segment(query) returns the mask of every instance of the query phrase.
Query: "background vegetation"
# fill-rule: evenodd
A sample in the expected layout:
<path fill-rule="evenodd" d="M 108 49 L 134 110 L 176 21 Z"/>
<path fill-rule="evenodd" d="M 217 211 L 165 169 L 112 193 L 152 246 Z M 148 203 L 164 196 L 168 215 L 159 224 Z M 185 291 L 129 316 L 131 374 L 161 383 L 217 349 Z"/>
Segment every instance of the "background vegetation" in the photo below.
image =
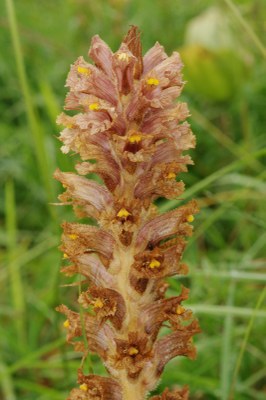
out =
<path fill-rule="evenodd" d="M 131 23 L 138 25 L 142 31 L 145 52 L 158 39 L 169 52 L 180 49 L 186 66 L 184 72 L 188 82 L 181 99 L 189 103 L 192 116 L 190 121 L 197 138 L 197 147 L 193 155 L 195 165 L 183 177 L 187 188 L 184 199 L 197 198 L 202 209 L 195 222 L 195 234 L 189 242 L 185 257 L 190 266 L 190 275 L 185 279 L 171 279 L 169 293 L 177 293 L 182 282 L 191 288 L 190 303 L 200 321 L 203 333 L 196 338 L 198 357 L 195 362 L 180 358 L 172 361 L 165 370 L 159 391 L 167 385 L 190 384 L 192 399 L 217 399 L 228 400 L 265 399 L 266 393 L 266 357 L 264 352 L 266 312 L 263 308 L 265 273 L 265 200 L 266 186 L 264 181 L 266 102 L 265 46 L 261 39 L 266 37 L 266 5 L 264 0 L 93 0 L 5 0 L 1 0 L 0 30 L 1 59 L 0 64 L 0 103 L 1 115 L 0 180 L 2 186 L 0 208 L 0 284 L 1 290 L 0 323 L 0 378 L 3 400 L 57 400 L 66 398 L 69 389 L 76 385 L 76 371 L 80 357 L 66 344 L 61 318 L 53 308 L 63 301 L 74 307 L 78 288 L 59 286 L 69 281 L 58 273 L 62 262 L 58 247 L 60 240 L 60 221 L 74 219 L 71 209 L 51 206 L 60 190 L 51 175 L 57 166 L 66 171 L 73 170 L 73 158 L 60 154 L 57 136 L 59 129 L 55 124 L 56 116 L 62 111 L 65 95 L 64 82 L 71 63 L 80 55 L 86 56 L 91 36 L 97 33 L 115 50 Z M 99 361 L 92 356 L 94 372 L 105 373 Z M 174 207 L 177 203 L 160 201 L 161 211 Z"/>

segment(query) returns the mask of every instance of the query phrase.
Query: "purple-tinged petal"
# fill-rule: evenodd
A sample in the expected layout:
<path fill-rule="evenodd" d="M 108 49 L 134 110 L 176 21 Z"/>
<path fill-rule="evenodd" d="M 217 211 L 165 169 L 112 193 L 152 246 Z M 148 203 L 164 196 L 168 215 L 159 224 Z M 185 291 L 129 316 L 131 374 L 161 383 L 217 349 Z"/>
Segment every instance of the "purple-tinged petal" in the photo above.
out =
<path fill-rule="evenodd" d="M 97 227 L 83 224 L 73 223 L 68 223 L 66 222 L 62 224 L 64 233 L 63 234 L 63 251 L 69 255 L 73 254 L 74 255 L 82 254 L 89 250 L 93 252 L 99 253 L 104 256 L 109 260 L 112 258 L 113 250 L 115 242 L 111 234 Z"/>
<path fill-rule="evenodd" d="M 68 198 L 72 198 L 73 200 L 77 200 L 79 204 L 86 205 L 92 205 L 96 210 L 100 212 L 110 208 L 113 203 L 113 199 L 110 193 L 105 186 L 101 185 L 94 181 L 84 178 L 72 173 L 64 173 L 58 170 L 55 171 L 54 177 L 67 187 L 67 190 L 64 194 L 60 195 L 60 199 L 65 200 Z"/>
<path fill-rule="evenodd" d="M 173 86 L 162 90 L 158 96 L 155 92 L 154 94 L 150 99 L 150 106 L 157 109 L 164 108 L 168 106 L 180 95 L 182 88 L 181 86 Z"/>
<path fill-rule="evenodd" d="M 173 162 L 177 162 L 181 164 L 193 164 L 189 155 L 181 156 L 181 153 L 183 149 L 176 149 L 171 141 L 168 141 L 157 146 L 157 149 L 151 160 L 151 168 L 152 168 L 157 164 L 161 164 Z"/>
<path fill-rule="evenodd" d="M 153 72 L 158 76 L 159 80 L 163 77 L 168 79 L 169 81 L 169 86 L 176 86 L 176 85 L 180 86 L 182 83 L 181 74 L 180 72 L 183 66 L 179 53 L 175 52 L 173 52 L 173 54 L 169 57 L 168 57 L 155 67 L 152 71 Z"/>
<path fill-rule="evenodd" d="M 171 236 L 172 235 L 178 235 L 181 231 L 183 232 L 184 227 L 183 225 L 187 223 L 186 218 L 188 215 L 192 215 L 198 211 L 196 203 L 197 202 L 192 200 L 185 205 L 173 210 L 160 215 L 145 223 L 139 231 L 137 237 L 136 241 L 136 245 L 142 248 L 146 247 L 147 243 L 151 243 L 155 244 L 162 240 Z"/>
<path fill-rule="evenodd" d="M 187 299 L 189 293 L 189 289 L 182 287 L 182 291 L 180 295 L 174 297 L 161 299 L 146 305 L 142 309 L 140 314 L 141 318 L 142 324 L 144 324 L 146 334 L 153 334 L 154 331 L 157 334 L 160 327 L 162 323 L 168 319 L 167 311 L 171 310 L 174 307 L 176 307 L 181 304 L 181 302 Z"/>
<path fill-rule="evenodd" d="M 115 281 L 114 277 L 110 274 L 108 272 L 98 257 L 93 254 L 84 254 L 80 256 L 76 257 L 76 271 L 88 278 L 92 284 L 101 287 L 107 287 L 111 288 L 115 285 Z"/>
<path fill-rule="evenodd" d="M 79 128 L 83 130 L 89 130 L 90 134 L 94 134 L 106 131 L 106 130 L 110 129 L 111 125 L 110 117 L 109 116 L 106 112 L 102 111 L 95 112 L 91 111 L 90 112 L 79 114 L 76 117 L 76 123 Z"/>
<path fill-rule="evenodd" d="M 157 41 L 156 44 L 150 49 L 148 51 L 144 56 L 143 58 L 143 62 L 144 66 L 143 75 L 145 75 L 151 70 L 163 61 L 168 58 L 168 57 L 164 50 L 163 46 L 161 46 Z"/>
<path fill-rule="evenodd" d="M 110 104 L 115 105 L 117 104 L 117 95 L 115 87 L 112 79 L 107 76 L 103 71 L 92 65 L 85 62 L 83 57 L 79 57 L 77 61 L 72 65 L 66 82 L 66 86 L 70 87 L 71 91 L 77 96 L 81 93 L 85 93 L 93 95 L 101 99 L 108 101 Z M 79 72 L 81 69 L 82 69 L 88 72 Z"/>
<path fill-rule="evenodd" d="M 117 82 L 118 90 L 122 95 L 127 95 L 133 86 L 134 78 L 134 67 L 136 63 L 136 59 L 133 55 L 129 50 L 126 44 L 122 43 L 119 50 L 113 55 L 113 70 L 117 78 Z"/>
<path fill-rule="evenodd" d="M 106 357 L 106 353 L 111 350 L 115 349 L 114 334 L 114 330 L 111 326 L 106 324 L 101 326 L 100 325 L 96 318 L 86 313 L 83 314 L 83 321 L 82 321 L 79 313 L 74 312 L 69 309 L 65 305 L 61 305 L 56 308 L 57 311 L 66 315 L 68 319 L 70 324 L 68 330 L 67 338 L 67 342 L 74 344 L 76 343 L 71 339 L 83 336 L 82 335 L 82 324 L 83 322 L 87 338 L 88 345 L 91 352 L 98 353 L 104 360 Z"/>
<path fill-rule="evenodd" d="M 96 66 L 104 71 L 109 77 L 113 77 L 112 64 L 112 56 L 113 54 L 111 50 L 107 44 L 97 35 L 95 35 L 92 39 L 91 43 L 91 47 L 89 51 L 89 55 L 93 60 L 94 61 Z"/>

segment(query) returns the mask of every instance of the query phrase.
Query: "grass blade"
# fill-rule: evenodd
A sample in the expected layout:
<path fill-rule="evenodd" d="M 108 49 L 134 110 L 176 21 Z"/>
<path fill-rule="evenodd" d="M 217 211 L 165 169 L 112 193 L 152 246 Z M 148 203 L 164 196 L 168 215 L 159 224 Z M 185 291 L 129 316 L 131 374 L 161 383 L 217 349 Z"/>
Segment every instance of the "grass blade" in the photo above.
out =
<path fill-rule="evenodd" d="M 217 316 L 224 316 L 229 314 L 237 317 L 241 317 L 245 318 L 250 317 L 253 315 L 254 311 L 253 309 L 244 307 L 226 306 L 209 305 L 205 304 L 188 304 L 189 308 L 193 311 L 198 314 L 207 314 Z M 266 318 L 266 311 L 261 310 L 257 310 L 256 315 L 257 317 Z"/>
<path fill-rule="evenodd" d="M 200 181 L 187 190 L 182 195 L 182 201 L 187 199 L 192 196 L 204 189 L 214 182 L 221 178 L 223 176 L 234 170 L 239 168 L 244 165 L 247 164 L 250 159 L 250 157 L 247 158 L 243 158 L 236 161 L 216 171 L 210 175 Z M 166 202 L 160 206 L 160 212 L 164 212 L 169 210 L 179 205 L 180 205 L 180 200 L 172 200 L 167 202 Z M 260 158 L 266 154 L 266 150 L 265 148 L 251 154 L 252 157 L 256 158 Z"/>
<path fill-rule="evenodd" d="M 258 317 L 259 313 L 259 309 L 264 300 L 266 296 L 266 287 L 264 287 L 259 297 L 256 305 L 254 309 L 249 322 L 247 326 L 246 330 L 242 343 L 239 354 L 234 371 L 232 381 L 229 398 L 229 400 L 233 400 L 234 396 L 235 388 L 238 374 L 241 367 L 241 364 L 245 350 L 247 346 L 248 340 L 251 333 L 252 328 L 254 324 L 255 318 Z"/>
<path fill-rule="evenodd" d="M 11 290 L 12 301 L 15 312 L 15 320 L 14 322 L 17 334 L 17 339 L 21 344 L 21 348 L 26 348 L 26 326 L 25 317 L 26 313 L 24 295 L 24 290 L 19 268 L 18 268 L 15 260 L 16 256 L 17 240 L 16 216 L 15 195 L 13 180 L 7 180 L 5 188 L 5 200 L 6 222 L 7 246 L 7 253 L 8 267 Z"/>
<path fill-rule="evenodd" d="M 47 153 L 45 149 L 45 145 L 44 134 L 33 103 L 33 100 L 26 74 L 19 34 L 13 0 L 6 0 L 7 13 L 11 36 L 14 50 L 18 76 L 21 88 L 25 103 L 26 113 L 32 135 L 38 166 L 47 195 L 48 201 L 53 201 L 54 199 L 50 167 L 47 156 Z M 48 205 L 50 213 L 54 216 L 54 209 Z"/>
<path fill-rule="evenodd" d="M 263 56 L 265 59 L 266 57 L 266 49 L 264 45 L 256 34 L 250 26 L 246 21 L 241 14 L 239 10 L 231 0 L 224 0 L 225 2 L 241 25 L 247 33 L 253 42 L 255 46 L 256 46 Z"/>
<path fill-rule="evenodd" d="M 13 383 L 10 375 L 7 370 L 6 365 L 0 361 L 0 380 L 2 388 L 3 395 L 4 395 L 6 399 L 11 400 L 16 400 L 15 391 L 14 393 Z"/>
<path fill-rule="evenodd" d="M 224 329 L 222 342 L 221 357 L 220 381 L 221 383 L 221 400 L 228 400 L 228 394 L 230 387 L 231 368 L 230 370 L 231 362 L 231 348 L 232 342 L 233 320 L 233 315 L 229 313 L 225 316 L 224 325 Z M 236 286 L 236 282 L 232 280 L 230 283 L 228 294 L 227 305 L 228 307 L 232 307 L 234 303 L 235 292 Z"/>

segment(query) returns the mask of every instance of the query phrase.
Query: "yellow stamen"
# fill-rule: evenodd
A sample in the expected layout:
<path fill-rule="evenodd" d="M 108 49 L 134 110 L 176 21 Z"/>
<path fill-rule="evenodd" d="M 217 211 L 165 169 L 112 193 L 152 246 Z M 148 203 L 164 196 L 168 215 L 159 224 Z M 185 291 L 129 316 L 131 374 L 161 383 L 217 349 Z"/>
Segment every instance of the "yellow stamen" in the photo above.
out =
<path fill-rule="evenodd" d="M 88 389 L 88 388 L 87 384 L 84 383 L 79 386 L 79 387 L 81 390 L 86 392 Z"/>
<path fill-rule="evenodd" d="M 79 66 L 77 68 L 78 73 L 86 75 L 90 75 L 91 71 L 90 69 L 85 67 Z"/>
<path fill-rule="evenodd" d="M 159 80 L 156 78 L 148 78 L 146 81 L 146 82 L 148 85 L 152 85 L 157 86 L 159 84 Z"/>
<path fill-rule="evenodd" d="M 64 259 L 68 259 L 70 257 L 65 253 L 64 252 L 63 257 Z"/>
<path fill-rule="evenodd" d="M 131 356 L 135 355 L 139 353 L 138 349 L 134 347 L 130 347 L 128 351 L 128 354 Z"/>
<path fill-rule="evenodd" d="M 89 108 L 90 110 L 95 111 L 99 110 L 100 106 L 99 107 L 99 103 L 95 102 L 96 103 L 91 103 L 89 106 Z"/>
<path fill-rule="evenodd" d="M 120 61 L 124 61 L 128 62 L 129 58 L 129 55 L 127 53 L 123 52 L 118 54 L 118 58 Z"/>
<path fill-rule="evenodd" d="M 172 179 L 176 178 L 176 174 L 173 172 L 169 172 L 167 176 L 167 179 Z"/>
<path fill-rule="evenodd" d="M 66 329 L 70 327 L 70 322 L 67 318 L 67 320 L 65 320 L 63 324 L 64 328 L 66 328 Z"/>
<path fill-rule="evenodd" d="M 180 315 L 184 313 L 185 309 L 183 306 L 179 305 L 178 305 L 176 309 L 176 314 Z"/>
<path fill-rule="evenodd" d="M 104 306 L 104 305 L 103 301 L 99 298 L 97 298 L 93 303 L 94 308 L 103 308 Z"/>
<path fill-rule="evenodd" d="M 125 209 L 126 208 L 121 208 L 119 212 L 117 213 L 117 217 L 122 218 L 126 218 L 130 215 L 132 214 Z"/>
<path fill-rule="evenodd" d="M 65 126 L 69 129 L 73 128 L 73 124 L 70 124 L 70 123 Z"/>
<path fill-rule="evenodd" d="M 193 222 L 194 220 L 194 216 L 192 215 L 188 215 L 186 218 L 187 222 Z"/>
<path fill-rule="evenodd" d="M 78 235 L 74 234 L 69 234 L 68 237 L 73 240 L 76 240 L 78 237 Z"/>
<path fill-rule="evenodd" d="M 151 269 L 160 267 L 161 263 L 157 260 L 156 259 L 152 259 L 149 265 L 149 266 Z"/>
<path fill-rule="evenodd" d="M 65 188 L 66 190 L 67 186 L 66 184 L 62 184 L 63 188 Z"/>
<path fill-rule="evenodd" d="M 134 134 L 132 135 L 128 138 L 128 141 L 131 143 L 138 143 L 142 140 L 142 136 L 139 134 Z"/>

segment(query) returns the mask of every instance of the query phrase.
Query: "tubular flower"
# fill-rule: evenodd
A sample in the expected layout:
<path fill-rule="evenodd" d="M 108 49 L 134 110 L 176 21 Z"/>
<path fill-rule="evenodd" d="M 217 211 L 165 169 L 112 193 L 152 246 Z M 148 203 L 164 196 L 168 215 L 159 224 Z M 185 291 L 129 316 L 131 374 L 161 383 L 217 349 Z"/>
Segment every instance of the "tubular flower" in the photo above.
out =
<path fill-rule="evenodd" d="M 60 135 L 63 153 L 73 152 L 79 154 L 81 161 L 76 166 L 77 173 L 55 171 L 55 178 L 61 182 L 65 190 L 59 197 L 63 204 L 71 204 L 78 217 L 95 219 L 95 225 L 63 222 L 62 248 L 64 263 L 62 270 L 67 276 L 78 274 L 84 277 L 78 301 L 85 310 L 80 314 L 61 304 L 57 309 L 66 316 L 64 325 L 68 342 L 74 345 L 75 349 L 84 353 L 82 365 L 89 351 L 97 353 L 101 358 L 109 374 L 108 378 L 90 374 L 85 376 L 79 369 L 77 386 L 71 392 L 67 400 L 89 399 L 116 400 L 146 399 L 148 393 L 155 388 L 167 362 L 178 355 L 194 358 L 196 353 L 191 338 L 199 331 L 199 327 L 191 312 L 181 303 L 188 298 L 188 289 L 183 287 L 180 294 L 171 298 L 164 297 L 168 286 L 163 279 L 178 274 L 186 274 L 188 269 L 181 261 L 186 244 L 185 238 L 192 233 L 193 215 L 198 212 L 196 202 L 192 200 L 186 204 L 160 215 L 153 201 L 160 197 L 171 199 L 178 198 L 184 190 L 184 183 L 176 179 L 179 173 L 187 170 L 187 165 L 192 163 L 191 158 L 184 151 L 194 147 L 195 141 L 189 125 L 185 120 L 189 114 L 186 104 L 175 101 L 183 87 L 181 71 L 182 63 L 176 51 L 169 58 L 161 45 L 157 43 L 143 57 L 138 29 L 133 25 L 115 54 L 97 35 L 93 37 L 89 55 L 94 63 L 89 65 L 81 56 L 72 66 L 66 84 L 70 89 L 66 99 L 65 110 L 72 110 L 72 117 L 62 113 L 58 118 L 58 123 L 66 126 Z M 186 386 L 171 392 L 167 389 L 160 395 L 151 398 L 155 400 L 188 400 L 188 390 Z M 169 325 L 169 333 L 158 338 L 159 330 L 165 322 Z M 101 184 L 85 176 L 93 172 L 101 178 Z"/>

